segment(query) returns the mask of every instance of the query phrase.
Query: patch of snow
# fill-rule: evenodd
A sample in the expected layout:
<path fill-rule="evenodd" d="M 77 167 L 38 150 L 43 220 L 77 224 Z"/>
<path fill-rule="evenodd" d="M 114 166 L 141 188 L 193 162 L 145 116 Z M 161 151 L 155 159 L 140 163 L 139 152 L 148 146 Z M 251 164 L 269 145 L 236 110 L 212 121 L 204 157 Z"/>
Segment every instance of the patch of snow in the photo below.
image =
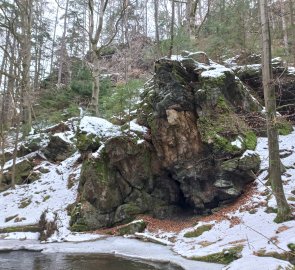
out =
<path fill-rule="evenodd" d="M 60 138 L 64 141 L 70 144 L 72 144 L 71 138 L 72 140 L 75 136 L 75 134 L 73 132 L 69 131 L 70 132 L 55 133 L 56 134 L 52 135 Z"/>
<path fill-rule="evenodd" d="M 88 116 L 84 116 L 81 120 L 79 127 L 79 129 L 83 132 L 84 132 L 96 135 L 104 138 L 114 136 L 120 136 L 121 134 L 120 127 L 113 124 L 106 120 L 101 118 Z"/>
<path fill-rule="evenodd" d="M 255 156 L 259 155 L 256 151 L 250 150 L 246 150 L 241 157 L 242 160 L 244 157 L 251 156 Z"/>
<path fill-rule="evenodd" d="M 288 67 L 288 74 L 291 75 L 295 75 L 295 67 Z"/>
<path fill-rule="evenodd" d="M 223 270 L 259 270 L 263 269 L 272 270 L 279 270 L 277 269 L 286 270 L 294 268 L 291 264 L 285 261 L 277 259 L 270 257 L 258 257 L 253 255 L 250 255 L 243 257 L 233 262 L 229 265 L 223 268 Z"/>
<path fill-rule="evenodd" d="M 181 55 L 172 55 L 171 58 L 171 60 L 176 61 L 180 61 L 184 59 Z"/>
<path fill-rule="evenodd" d="M 206 70 L 201 73 L 201 76 L 207 78 L 217 78 L 223 76 L 225 72 L 233 73 L 232 69 L 226 67 L 222 65 L 216 63 L 212 61 L 210 61 L 210 65 L 203 65 L 202 67 L 206 69 Z"/>
<path fill-rule="evenodd" d="M 45 174 L 42 174 L 40 179 L 30 184 L 21 185 L 17 185 L 15 189 L 10 189 L 5 192 L 7 194 L 0 193 L 0 203 L 1 207 L 0 216 L 0 228 L 34 225 L 38 223 L 41 215 L 46 210 L 52 214 L 56 213 L 58 218 L 58 234 L 54 235 L 54 241 L 65 238 L 68 234 L 72 233 L 68 230 L 69 224 L 69 218 L 67 214 L 66 206 L 74 202 L 77 195 L 77 191 L 78 181 L 75 181 L 73 185 L 69 190 L 68 185 L 68 180 L 71 175 L 75 175 L 76 179 L 79 177 L 81 166 L 75 166 L 76 162 L 79 157 L 79 153 L 75 153 L 73 156 L 64 161 L 59 164 L 52 164 L 47 161 L 42 162 L 39 166 L 48 168 L 49 172 Z M 23 233 L 13 233 L 15 234 L 4 235 L 4 237 L 13 238 L 24 238 Z M 20 219 L 16 222 L 14 218 L 5 222 L 5 219 L 15 215 Z M 25 207 L 21 207 L 21 203 L 25 200 L 29 201 L 29 204 Z"/>
<path fill-rule="evenodd" d="M 92 152 L 92 157 L 96 159 L 99 158 L 102 151 L 105 147 L 105 144 L 102 144 L 98 149 L 98 150 L 93 153 Z"/>
<path fill-rule="evenodd" d="M 130 128 L 131 131 L 138 132 L 144 134 L 149 130 L 147 128 L 136 123 L 136 120 L 131 120 L 133 121 L 129 122 Z"/>
<path fill-rule="evenodd" d="M 242 139 L 239 135 L 236 140 L 232 142 L 231 141 L 231 145 L 235 146 L 240 149 L 242 148 L 243 142 L 243 137 Z"/>
<path fill-rule="evenodd" d="M 40 235 L 39 233 L 25 232 L 15 232 L 11 233 L 8 233 L 2 234 L 2 237 L 6 239 L 4 240 L 15 240 L 15 239 L 23 241 L 26 240 L 38 240 Z"/>

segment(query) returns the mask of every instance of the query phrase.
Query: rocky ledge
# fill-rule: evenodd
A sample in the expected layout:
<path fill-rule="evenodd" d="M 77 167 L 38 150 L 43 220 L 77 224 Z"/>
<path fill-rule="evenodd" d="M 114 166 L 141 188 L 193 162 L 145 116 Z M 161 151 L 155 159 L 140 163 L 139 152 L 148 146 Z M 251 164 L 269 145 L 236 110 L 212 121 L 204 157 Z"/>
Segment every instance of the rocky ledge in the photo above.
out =
<path fill-rule="evenodd" d="M 183 52 L 182 56 L 175 56 L 171 59 L 162 58 L 155 63 L 155 73 L 152 79 L 146 83 L 137 112 L 137 119 L 122 126 L 116 126 L 102 119 L 91 117 L 84 117 L 81 121 L 77 134 L 77 146 L 80 151 L 83 163 L 78 192 L 77 202 L 71 207 L 71 228 L 77 231 L 92 230 L 128 222 L 137 215 L 147 213 L 159 218 L 163 218 L 176 214 L 198 213 L 196 214 L 209 213 L 213 209 L 232 201 L 242 194 L 247 184 L 254 180 L 260 164 L 260 159 L 253 151 L 256 145 L 256 136 L 247 123 L 245 116 L 253 113 L 262 115 L 262 107 L 252 95 L 249 90 L 235 75 L 232 70 L 213 62 L 203 53 L 193 53 Z"/>

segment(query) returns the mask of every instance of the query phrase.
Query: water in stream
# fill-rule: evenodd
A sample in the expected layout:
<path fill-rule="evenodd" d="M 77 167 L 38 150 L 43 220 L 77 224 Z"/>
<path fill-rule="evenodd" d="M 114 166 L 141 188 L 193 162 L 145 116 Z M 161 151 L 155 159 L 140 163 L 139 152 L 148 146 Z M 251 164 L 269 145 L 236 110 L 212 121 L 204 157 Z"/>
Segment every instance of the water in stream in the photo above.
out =
<path fill-rule="evenodd" d="M 39 252 L 17 251 L 9 252 L 0 253 L 0 269 L 3 270 L 157 270 L 179 270 L 183 268 L 174 266 L 168 263 L 159 264 L 148 262 L 140 262 L 139 260 L 127 259 L 108 255 L 86 254 L 65 254 L 61 253 L 49 254 L 44 254 Z"/>

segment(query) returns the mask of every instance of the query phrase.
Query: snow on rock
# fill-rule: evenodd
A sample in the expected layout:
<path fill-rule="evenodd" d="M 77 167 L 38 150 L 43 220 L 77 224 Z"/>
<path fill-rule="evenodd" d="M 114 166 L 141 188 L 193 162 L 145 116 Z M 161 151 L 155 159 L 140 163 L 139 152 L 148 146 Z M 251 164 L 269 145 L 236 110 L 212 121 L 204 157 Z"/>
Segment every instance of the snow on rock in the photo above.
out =
<path fill-rule="evenodd" d="M 243 144 L 243 137 L 242 139 L 239 135 L 236 140 L 232 142 L 231 141 L 231 145 L 235 146 L 240 149 L 242 148 Z"/>
<path fill-rule="evenodd" d="M 288 74 L 291 75 L 295 75 L 295 67 L 288 67 Z"/>
<path fill-rule="evenodd" d="M 251 156 L 249 157 L 259 155 L 256 151 L 250 150 L 246 150 L 243 154 L 240 159 L 243 159 L 244 157 Z"/>
<path fill-rule="evenodd" d="M 233 73 L 233 71 L 229 68 L 225 68 L 227 67 L 218 64 L 211 61 L 210 64 L 210 66 L 205 66 L 207 70 L 202 72 L 201 75 L 201 77 L 210 78 L 217 78 L 223 76 L 225 72 Z"/>
<path fill-rule="evenodd" d="M 74 138 L 75 134 L 72 132 L 63 132 L 65 133 L 59 132 L 61 133 L 54 133 L 56 134 L 52 135 L 60 138 L 64 141 L 70 144 L 72 144 L 72 139 Z"/>
<path fill-rule="evenodd" d="M 84 116 L 81 120 L 79 127 L 80 131 L 83 132 L 92 134 L 105 138 L 113 136 L 117 136 L 121 135 L 120 127 L 113 124 L 106 120 L 101 118 L 88 116 Z"/>
<path fill-rule="evenodd" d="M 136 122 L 136 120 L 134 120 L 130 122 L 130 130 L 136 132 L 144 134 L 149 130 L 146 127 L 138 125 Z"/>

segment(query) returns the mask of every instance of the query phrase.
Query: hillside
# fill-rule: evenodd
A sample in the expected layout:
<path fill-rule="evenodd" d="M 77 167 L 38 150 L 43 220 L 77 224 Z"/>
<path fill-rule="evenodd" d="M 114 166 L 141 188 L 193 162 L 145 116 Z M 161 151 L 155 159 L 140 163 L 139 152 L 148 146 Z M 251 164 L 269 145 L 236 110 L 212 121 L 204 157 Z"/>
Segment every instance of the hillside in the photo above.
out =
<path fill-rule="evenodd" d="M 141 103 L 152 102 L 139 108 L 137 115 L 143 117 L 120 126 L 96 117 L 83 116 L 43 129 L 39 133 L 30 135 L 19 144 L 16 171 L 17 184 L 15 189 L 10 189 L 12 159 L 4 164 L 4 180 L 0 197 L 1 212 L 0 217 L 0 250 L 16 249 L 42 250 L 46 252 L 60 251 L 98 253 L 107 252 L 146 259 L 171 261 L 188 270 L 198 266 L 207 269 L 265 269 L 292 269 L 294 262 L 295 220 L 278 224 L 274 222 L 276 206 L 268 181 L 268 150 L 266 137 L 258 137 L 254 145 L 245 143 L 249 126 L 240 119 L 236 127 L 227 126 L 223 129 L 208 130 L 208 126 L 195 132 L 189 108 L 196 108 L 188 102 L 196 102 L 203 110 L 198 109 L 199 121 L 201 115 L 214 122 L 212 126 L 216 128 L 223 114 L 232 119 L 236 117 L 234 104 L 242 104 L 245 111 L 264 114 L 262 108 L 231 70 L 215 63 L 208 64 L 186 60 L 185 56 L 176 56 L 173 60 L 162 59 L 157 64 L 155 81 L 164 88 L 147 83 L 141 97 Z M 280 136 L 280 156 L 286 170 L 283 175 L 284 190 L 289 203 L 294 212 L 295 188 L 295 153 L 293 144 L 295 136 L 294 132 Z M 190 175 L 190 160 L 201 157 L 199 153 L 213 155 L 232 167 L 222 167 L 227 173 L 222 174 L 216 158 L 213 163 L 204 163 L 202 171 L 205 175 L 205 165 L 211 164 L 208 171 L 218 171 L 223 178 L 206 179 L 208 185 L 197 193 L 192 192 L 202 178 L 193 178 L 195 182 L 186 183 L 183 177 Z M 126 179 L 132 183 L 131 188 L 125 185 L 128 200 L 123 203 L 114 196 L 124 174 Z M 128 203 L 134 204 L 131 212 L 120 212 L 120 222 L 111 219 L 111 210 L 115 206 L 116 212 Z M 252 171 L 256 165 L 241 162 L 248 157 L 259 157 L 261 162 L 255 178 Z M 221 98 L 204 97 L 203 90 L 205 85 L 213 86 L 214 92 Z M 156 214 L 148 197 L 162 201 Z M 187 90 L 202 94 L 200 101 L 187 96 Z M 165 148 L 174 137 L 184 143 L 179 145 L 170 144 L 171 148 Z M 198 65 L 197 78 L 190 75 L 192 65 Z M 199 146 L 193 146 L 197 138 L 206 151 L 199 152 Z M 12 148 L 5 149 L 5 158 L 10 160 Z M 149 189 L 145 186 L 146 176 L 155 188 Z M 244 165 L 244 170 L 232 165 L 233 161 Z M 179 178 L 170 178 L 168 173 L 178 172 Z M 167 68 L 172 66 L 173 77 L 168 77 Z M 168 188 L 172 199 L 166 198 L 163 193 Z M 141 208 L 139 203 L 144 197 L 148 204 Z M 150 163 L 146 163 L 146 150 L 152 158 Z M 246 100 L 233 99 L 233 92 Z M 168 118 L 160 113 L 168 110 L 165 106 L 169 106 Z M 144 228 L 134 228 L 133 224 L 144 224 Z M 197 200 L 198 196 L 203 196 L 203 205 Z M 218 109 L 218 119 L 213 112 L 212 108 Z M 127 239 L 111 235 L 129 235 Z M 232 79 L 230 88 L 223 85 Z M 244 176 L 246 183 L 236 182 Z M 133 238 L 156 243 L 152 245 Z M 92 174 L 92 168 L 99 169 L 96 174 Z M 216 263 L 218 264 L 202 264 L 198 261 Z M 89 240 L 79 246 L 74 243 Z M 152 164 L 147 172 L 145 164 Z M 130 218 L 136 220 L 126 226 Z M 165 181 L 165 185 L 161 186 L 158 181 Z M 88 215 L 88 210 L 98 214 Z M 206 203 L 214 197 L 214 203 Z M 181 190 L 183 197 L 176 196 Z M 189 134 L 204 134 L 193 137 Z M 213 186 L 217 182 L 224 186 Z M 229 88 L 232 95 L 226 95 Z M 40 246 L 38 239 L 45 244 Z M 151 247 L 153 251 L 144 252 Z M 159 258 L 157 251 L 163 253 Z M 163 88 L 167 96 L 162 95 Z M 164 85 L 162 80 L 169 80 Z M 172 95 L 177 90 L 178 96 Z"/>

